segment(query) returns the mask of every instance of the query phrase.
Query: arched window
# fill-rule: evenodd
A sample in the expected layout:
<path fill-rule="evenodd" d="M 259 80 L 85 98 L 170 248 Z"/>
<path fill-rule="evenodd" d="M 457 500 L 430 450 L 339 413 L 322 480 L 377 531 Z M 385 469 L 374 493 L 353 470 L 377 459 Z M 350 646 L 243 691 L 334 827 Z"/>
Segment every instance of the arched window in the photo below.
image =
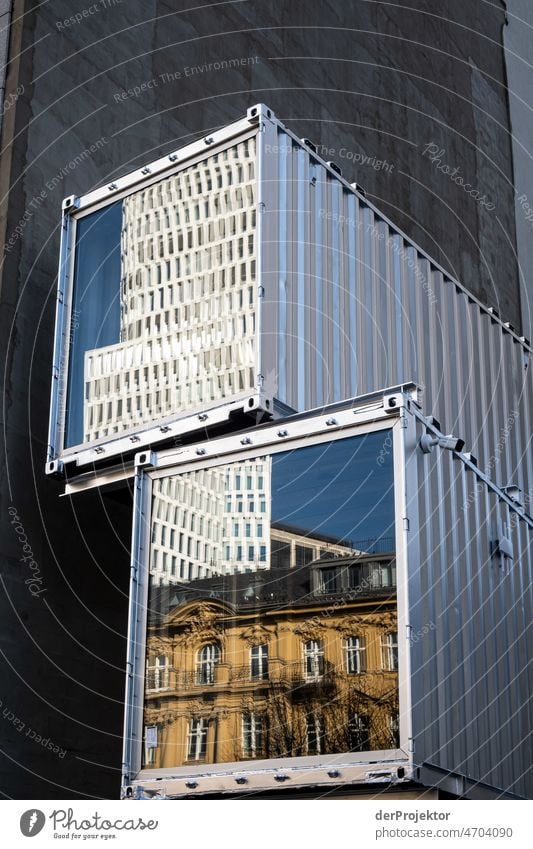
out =
<path fill-rule="evenodd" d="M 197 683 L 202 684 L 213 684 L 215 681 L 215 668 L 220 660 L 220 647 L 215 643 L 205 645 L 199 650 L 197 658 Z"/>

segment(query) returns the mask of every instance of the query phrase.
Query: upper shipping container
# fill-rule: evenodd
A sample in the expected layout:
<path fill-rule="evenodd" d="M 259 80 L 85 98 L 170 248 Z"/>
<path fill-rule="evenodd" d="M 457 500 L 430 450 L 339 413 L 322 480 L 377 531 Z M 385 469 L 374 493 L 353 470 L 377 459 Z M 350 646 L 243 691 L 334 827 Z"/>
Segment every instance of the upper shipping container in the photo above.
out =
<path fill-rule="evenodd" d="M 274 415 L 292 410 L 303 411 L 391 385 L 414 380 L 423 390 L 425 408 L 465 440 L 467 447 L 502 486 L 516 485 L 530 503 L 533 481 L 533 458 L 529 446 L 533 416 L 529 343 L 453 279 L 396 228 L 305 141 L 297 139 L 264 105 L 257 105 L 244 118 L 82 198 L 67 198 L 64 208 L 47 472 L 57 474 L 69 463 L 80 470 L 224 421 L 237 411 Z"/>

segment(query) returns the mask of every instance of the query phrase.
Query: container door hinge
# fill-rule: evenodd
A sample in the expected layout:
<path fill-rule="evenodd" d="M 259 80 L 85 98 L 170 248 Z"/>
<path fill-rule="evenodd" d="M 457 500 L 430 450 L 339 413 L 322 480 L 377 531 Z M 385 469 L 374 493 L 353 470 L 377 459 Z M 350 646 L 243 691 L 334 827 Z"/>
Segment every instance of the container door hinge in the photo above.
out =
<path fill-rule="evenodd" d="M 265 289 L 262 285 L 258 287 L 258 297 L 260 298 L 264 298 L 265 296 Z"/>
<path fill-rule="evenodd" d="M 415 752 L 415 743 L 414 738 L 410 737 L 409 739 L 408 737 L 408 750 L 409 754 L 414 754 Z"/>
<path fill-rule="evenodd" d="M 266 210 L 266 204 L 263 202 L 259 202 L 258 205 L 258 210 L 260 213 L 264 213 Z"/>
<path fill-rule="evenodd" d="M 400 427 L 404 429 L 408 428 L 408 423 L 407 418 L 403 412 L 400 416 Z"/>
<path fill-rule="evenodd" d="M 408 531 L 410 530 L 410 526 L 409 519 L 406 517 L 404 517 L 403 520 L 403 529 L 404 531 Z"/>

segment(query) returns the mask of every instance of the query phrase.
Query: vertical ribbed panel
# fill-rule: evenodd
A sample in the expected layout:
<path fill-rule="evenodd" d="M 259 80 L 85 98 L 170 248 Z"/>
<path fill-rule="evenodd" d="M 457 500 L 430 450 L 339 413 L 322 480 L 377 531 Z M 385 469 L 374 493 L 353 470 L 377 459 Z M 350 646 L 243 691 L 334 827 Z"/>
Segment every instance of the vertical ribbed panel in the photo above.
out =
<path fill-rule="evenodd" d="M 533 618 L 533 532 L 515 510 L 507 505 L 480 477 L 452 452 L 437 448 L 427 456 L 417 449 L 412 461 L 417 465 L 417 491 L 410 494 L 412 504 L 417 504 L 419 520 L 411 523 L 412 543 L 417 556 L 410 558 L 410 599 L 412 644 L 412 689 L 415 760 L 418 765 L 428 764 L 530 799 L 533 792 L 533 771 L 526 741 L 531 732 L 533 673 L 531 661 L 531 630 Z M 497 548 L 497 541 L 511 549 L 513 558 L 504 557 Z"/>
<path fill-rule="evenodd" d="M 266 328 L 276 326 L 278 337 L 274 346 L 270 337 L 264 339 L 264 361 L 274 379 L 278 399 L 299 412 L 412 379 L 423 388 L 422 407 L 437 417 L 447 429 L 464 438 L 467 447 L 500 485 L 516 484 L 531 498 L 533 483 L 532 455 L 530 450 L 533 382 L 527 363 L 527 348 L 441 271 L 407 239 L 350 190 L 310 153 L 277 125 L 267 122 L 262 141 L 267 151 L 261 195 L 264 201 L 265 238 L 261 275 L 265 292 L 264 311 Z"/>

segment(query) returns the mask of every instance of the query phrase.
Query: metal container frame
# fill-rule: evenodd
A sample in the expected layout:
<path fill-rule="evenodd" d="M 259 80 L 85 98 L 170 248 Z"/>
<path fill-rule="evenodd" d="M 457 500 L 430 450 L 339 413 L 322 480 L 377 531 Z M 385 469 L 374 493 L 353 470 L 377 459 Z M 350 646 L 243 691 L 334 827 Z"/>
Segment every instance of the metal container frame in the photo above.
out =
<path fill-rule="evenodd" d="M 340 755 L 326 755 L 155 770 L 141 770 L 141 745 L 142 737 L 150 527 L 149 523 L 152 480 L 172 474 L 218 465 L 222 462 L 251 458 L 259 453 L 275 453 L 358 434 L 390 430 L 399 421 L 402 411 L 417 395 L 415 386 L 393 387 L 384 397 L 382 393 L 358 400 L 354 406 L 336 405 L 321 414 L 294 416 L 284 420 L 283 429 L 277 424 L 265 425 L 248 433 L 219 438 L 175 451 L 141 452 L 136 455 L 136 465 L 131 577 L 123 767 L 123 793 L 124 797 L 161 795 L 162 791 L 165 796 L 201 795 L 211 792 L 231 793 L 241 789 L 236 779 L 246 779 L 247 789 L 264 790 L 279 787 L 280 775 L 286 775 L 291 788 L 318 785 L 333 786 L 339 783 L 394 784 L 412 780 L 412 766 L 410 762 L 410 713 L 401 707 L 410 703 L 408 674 L 400 677 L 400 747 L 396 750 Z M 393 456 L 396 518 L 405 512 L 403 439 L 393 437 Z M 404 522 L 396 520 L 395 531 L 397 575 L 405 575 L 406 531 Z M 398 576 L 398 634 L 406 635 L 407 583 Z M 398 637 L 399 664 L 402 669 L 408 669 L 409 660 L 405 638 Z"/>

